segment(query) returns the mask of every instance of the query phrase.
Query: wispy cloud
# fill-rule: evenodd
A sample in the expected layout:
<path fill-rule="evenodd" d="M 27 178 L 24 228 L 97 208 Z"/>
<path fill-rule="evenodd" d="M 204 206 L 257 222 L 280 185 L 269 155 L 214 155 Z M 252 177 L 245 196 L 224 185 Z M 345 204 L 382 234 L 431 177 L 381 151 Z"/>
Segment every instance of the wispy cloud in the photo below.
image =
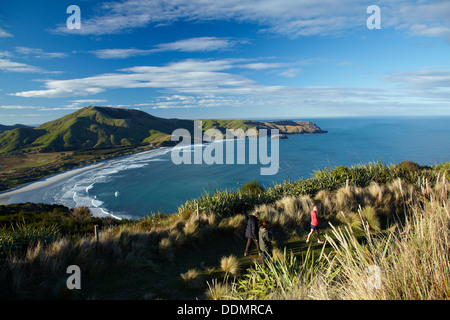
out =
<path fill-rule="evenodd" d="M 218 90 L 221 88 L 233 88 L 237 89 L 257 85 L 252 80 L 233 74 L 220 71 L 229 69 L 233 67 L 232 60 L 217 60 L 209 61 L 188 59 L 184 61 L 169 64 L 169 65 L 159 67 L 153 66 L 140 66 L 122 69 L 117 73 L 102 74 L 95 76 L 77 79 L 61 80 L 51 80 L 45 81 L 45 85 L 46 89 L 42 90 L 27 91 L 15 93 L 13 95 L 25 97 L 59 97 L 84 96 L 99 93 L 109 89 L 120 88 L 159 88 L 170 89 L 181 92 L 199 92 L 205 90 Z"/>
<path fill-rule="evenodd" d="M 290 68 L 285 70 L 281 72 L 280 71 L 280 75 L 285 77 L 292 78 L 296 77 L 298 74 L 302 72 L 303 71 L 299 68 Z"/>
<path fill-rule="evenodd" d="M 24 55 L 31 56 L 37 58 L 45 58 L 49 59 L 54 58 L 65 58 L 69 56 L 65 53 L 59 52 L 47 52 L 42 49 L 38 48 L 20 47 L 16 47 L 15 49 L 17 53 Z"/>
<path fill-rule="evenodd" d="M 197 37 L 199 38 L 184 39 L 177 41 L 169 43 L 159 44 L 156 50 L 161 51 L 170 51 L 193 52 L 202 52 L 222 50 L 229 49 L 239 42 L 230 38 L 206 37 Z"/>
<path fill-rule="evenodd" d="M 412 35 L 434 37 L 446 37 L 450 42 L 450 2 L 446 0 L 438 0 L 436 1 L 399 1 L 392 3 L 386 2 L 387 10 L 383 10 L 383 19 L 388 27 L 392 26 L 400 30 L 404 30 Z"/>
<path fill-rule="evenodd" d="M 131 57 L 146 55 L 152 54 L 155 50 L 145 50 L 133 48 L 130 48 L 126 49 L 104 49 L 92 51 L 92 53 L 96 55 L 98 58 L 103 59 L 123 59 Z"/>
<path fill-rule="evenodd" d="M 60 73 L 57 71 L 49 71 L 37 66 L 35 66 L 24 63 L 13 61 L 14 57 L 11 52 L 5 51 L 0 51 L 0 71 L 8 72 L 27 73 Z"/>
<path fill-rule="evenodd" d="M 262 70 L 280 68 L 285 66 L 286 65 L 282 63 L 275 63 L 257 62 L 253 62 L 255 63 L 240 64 L 239 67 L 242 68 L 246 68 L 254 70 Z"/>
<path fill-rule="evenodd" d="M 151 1 L 141 0 L 125 0 L 100 3 L 99 7 L 100 15 L 89 17 L 83 20 L 82 28 L 78 30 L 70 30 L 61 25 L 56 30 L 56 32 L 86 35 L 101 35 L 127 32 L 133 29 L 146 27 L 150 25 L 157 26 L 166 25 L 179 21 L 206 21 L 215 20 L 244 22 L 257 24 L 262 31 L 289 37 L 295 37 L 321 35 L 340 35 L 359 28 L 364 28 L 367 17 L 366 9 L 368 5 L 367 1 L 359 0 L 334 1 L 326 0 L 305 1 L 293 0 L 246 0 L 209 1 L 197 0 L 184 1 L 174 0 Z M 429 36 L 449 36 L 450 14 L 450 2 L 446 0 L 430 1 L 420 1 L 400 0 L 392 1 L 382 0 L 377 3 L 382 9 L 382 26 L 406 31 L 414 35 Z"/>
<path fill-rule="evenodd" d="M 188 52 L 206 52 L 231 49 L 239 42 L 230 38 L 206 37 L 196 37 L 198 38 L 183 39 L 175 42 L 159 44 L 152 49 L 142 50 L 144 49 L 130 48 L 122 49 L 118 48 L 97 50 L 92 52 L 99 58 L 104 59 L 122 59 L 137 56 L 144 56 L 159 52 L 171 51 Z"/>
<path fill-rule="evenodd" d="M 56 32 L 86 35 L 100 35 L 127 32 L 132 29 L 145 27 L 151 24 L 156 26 L 170 24 L 177 21 L 190 20 L 201 21 L 218 20 L 256 23 L 264 29 L 277 33 L 293 35 L 315 35 L 325 32 L 331 32 L 337 28 L 343 28 L 342 22 L 346 21 L 346 28 L 354 28 L 355 24 L 362 25 L 364 21 L 360 19 L 349 19 L 359 12 L 362 16 L 366 13 L 363 9 L 368 5 L 356 0 L 339 1 L 319 0 L 313 1 L 281 0 L 277 1 L 267 0 L 255 0 L 243 1 L 239 0 L 213 1 L 192 0 L 181 2 L 177 0 L 152 1 L 140 0 L 128 0 L 124 1 L 107 2 L 99 5 L 101 15 L 83 19 L 82 28 L 70 30 L 64 25 L 58 26 Z"/>
<path fill-rule="evenodd" d="M 411 87 L 416 89 L 435 88 L 447 88 L 450 92 L 450 71 L 444 70 L 435 70 L 423 69 L 425 70 L 411 71 L 400 71 L 392 72 L 387 76 L 383 78 L 388 82 L 397 83 L 401 85 Z"/>
<path fill-rule="evenodd" d="M 5 37 L 13 37 L 13 35 L 7 32 L 1 28 L 0 29 L 0 38 Z"/>
<path fill-rule="evenodd" d="M 94 105 L 103 104 L 109 101 L 105 99 L 81 99 L 79 100 L 71 100 L 69 104 L 63 106 L 58 108 L 57 110 L 77 110 L 84 107 L 88 105 Z M 49 110 L 55 110 L 55 108 L 51 109 L 46 109 Z"/>
<path fill-rule="evenodd" d="M 47 73 L 49 72 L 39 67 L 34 66 L 23 63 L 15 62 L 8 59 L 2 58 L 0 58 L 0 70 L 3 71 L 9 72 L 30 73 Z"/>
<path fill-rule="evenodd" d="M 89 77 L 64 80 L 48 80 L 44 82 L 45 88 L 40 90 L 23 91 L 10 94 L 19 97 L 38 97 L 53 98 L 87 96 L 115 89 L 150 88 L 172 94 L 166 99 L 154 100 L 152 105 L 145 103 L 133 106 L 150 108 L 178 108 L 220 106 L 241 106 L 264 105 L 317 105 L 321 103 L 325 105 L 362 105 L 416 103 L 422 102 L 447 103 L 450 98 L 450 72 L 430 69 L 402 72 L 392 72 L 382 79 L 386 82 L 394 85 L 384 88 L 376 88 L 333 86 L 298 86 L 266 85 L 238 74 L 231 73 L 245 65 L 241 59 L 199 60 L 190 59 L 161 66 L 137 66 L 118 70 L 113 73 L 101 74 Z M 86 103 L 102 103 L 107 101 L 100 99 L 82 99 L 73 101 L 64 108 L 77 108 Z M 299 70 L 284 69 L 284 76 L 294 76 Z"/>
<path fill-rule="evenodd" d="M 0 109 L 15 110 L 31 109 L 35 109 L 38 107 L 32 106 L 14 105 L 0 105 Z"/>

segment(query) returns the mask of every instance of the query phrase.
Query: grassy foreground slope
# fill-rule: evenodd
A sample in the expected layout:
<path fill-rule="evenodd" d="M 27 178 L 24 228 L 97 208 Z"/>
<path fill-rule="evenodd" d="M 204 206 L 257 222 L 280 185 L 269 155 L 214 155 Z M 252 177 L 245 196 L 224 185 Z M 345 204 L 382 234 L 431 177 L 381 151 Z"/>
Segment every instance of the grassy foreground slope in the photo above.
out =
<path fill-rule="evenodd" d="M 0 207 L 4 230 L 0 234 L 0 284 L 2 298 L 19 299 L 51 298 L 56 299 L 359 299 L 448 299 L 450 295 L 449 271 L 450 219 L 448 204 L 450 185 L 447 175 L 450 162 L 430 167 L 422 167 L 409 161 L 388 167 L 380 163 L 319 170 L 309 179 L 286 182 L 264 190 L 255 181 L 234 192 L 219 192 L 186 202 L 175 214 L 152 214 L 137 221 L 124 221 L 116 225 L 104 224 L 97 241 L 89 231 L 80 230 L 81 221 L 91 228 L 96 223 L 83 208 L 66 211 L 62 209 L 45 213 L 27 212 L 26 208 Z M 274 234 L 275 262 L 263 268 L 254 248 L 250 257 L 244 257 L 246 215 L 258 210 L 269 223 Z M 325 245 L 304 243 L 309 230 L 309 213 L 313 204 L 318 204 Z M 80 266 L 82 283 L 81 290 L 69 290 L 66 285 L 68 265 Z M 378 266 L 381 276 L 376 291 L 367 287 L 369 266 Z M 61 228 L 68 225 L 69 215 L 74 222 L 74 229 L 66 228 L 62 233 Z"/>

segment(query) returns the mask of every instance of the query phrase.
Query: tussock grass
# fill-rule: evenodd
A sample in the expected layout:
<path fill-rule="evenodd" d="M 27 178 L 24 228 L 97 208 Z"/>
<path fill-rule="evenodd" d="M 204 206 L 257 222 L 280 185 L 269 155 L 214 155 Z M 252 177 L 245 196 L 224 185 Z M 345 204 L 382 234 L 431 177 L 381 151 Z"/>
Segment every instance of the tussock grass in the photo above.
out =
<path fill-rule="evenodd" d="M 346 223 L 337 226 L 331 225 L 331 233 L 324 236 L 333 249 L 327 254 L 322 251 L 317 260 L 307 253 L 300 264 L 292 255 L 289 259 L 275 259 L 265 265 L 257 264 L 245 275 L 233 283 L 232 299 L 324 299 L 417 300 L 437 300 L 450 298 L 450 209 L 448 203 L 450 192 L 448 180 L 441 179 L 432 185 L 422 181 L 413 186 L 397 180 L 382 190 L 373 184 L 367 190 L 369 195 L 376 195 L 380 192 L 392 192 L 393 196 L 389 201 L 402 200 L 401 206 L 405 208 L 405 218 L 400 227 L 377 232 L 380 228 L 378 222 L 379 218 L 374 207 L 368 206 L 361 208 L 355 213 L 345 215 Z M 384 199 L 371 196 L 374 205 L 379 205 Z M 359 224 L 356 229 L 354 223 L 348 222 L 349 218 L 354 219 L 359 218 Z"/>
<path fill-rule="evenodd" d="M 240 263 L 238 259 L 235 255 L 232 255 L 228 256 L 223 256 L 220 262 L 221 269 L 225 272 L 225 274 L 237 275 L 240 269 Z"/>
<path fill-rule="evenodd" d="M 207 282 L 208 288 L 206 292 L 206 296 L 208 300 L 229 300 L 232 294 L 232 290 L 231 286 L 227 280 L 228 279 L 224 279 L 224 281 L 220 283 L 217 279 L 213 279 L 211 283 Z"/>
<path fill-rule="evenodd" d="M 198 287 L 202 285 L 203 284 L 203 280 L 201 276 L 201 274 L 199 270 L 195 268 L 191 269 L 190 269 L 184 273 L 180 274 L 180 276 L 183 282 L 193 287 Z"/>

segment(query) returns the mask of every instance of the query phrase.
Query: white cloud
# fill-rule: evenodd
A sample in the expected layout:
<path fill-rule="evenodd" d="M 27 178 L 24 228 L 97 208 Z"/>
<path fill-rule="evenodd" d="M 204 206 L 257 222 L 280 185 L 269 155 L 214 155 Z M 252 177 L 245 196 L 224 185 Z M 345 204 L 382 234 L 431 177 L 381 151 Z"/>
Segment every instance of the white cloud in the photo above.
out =
<path fill-rule="evenodd" d="M 35 66 L 19 62 L 14 61 L 10 60 L 14 58 L 13 53 L 6 51 L 0 51 L 0 71 L 10 72 L 27 73 L 61 73 L 57 71 L 48 71 L 40 67 Z"/>
<path fill-rule="evenodd" d="M 399 83 L 408 86 L 421 89 L 428 88 L 445 88 L 450 89 L 450 71 L 434 70 L 426 70 L 410 71 L 403 71 L 393 72 L 389 75 L 384 78 L 387 82 Z"/>
<path fill-rule="evenodd" d="M 119 48 L 113 49 L 105 49 L 92 51 L 98 58 L 105 59 L 120 59 L 139 56 L 149 55 L 158 52 L 172 51 L 187 52 L 207 52 L 221 50 L 227 50 L 235 46 L 238 41 L 228 38 L 206 37 L 199 37 L 195 38 L 185 39 L 169 43 L 158 44 L 155 48 L 146 50 L 134 48 L 120 49 Z"/>
<path fill-rule="evenodd" d="M 9 72 L 30 73 L 47 73 L 49 72 L 39 67 L 34 66 L 22 63 L 12 61 L 8 59 L 0 58 L 0 70 Z"/>
<path fill-rule="evenodd" d="M 90 77 L 65 80 L 46 80 L 45 85 L 46 89 L 20 92 L 11 95 L 26 97 L 45 97 L 49 98 L 77 96 L 86 96 L 112 89 L 125 88 L 151 88 L 167 90 L 180 95 L 190 94 L 233 95 L 239 96 L 248 95 L 271 97 L 286 97 L 319 96 L 323 95 L 330 97 L 341 94 L 351 92 L 353 97 L 357 95 L 359 89 L 330 87 L 305 87 L 271 86 L 263 85 L 245 77 L 227 72 L 239 65 L 240 60 L 225 59 L 221 60 L 197 60 L 189 59 L 163 66 L 140 66 L 122 69 L 115 73 L 102 74 Z M 371 90 L 363 90 L 366 92 Z"/>
<path fill-rule="evenodd" d="M 81 29 L 70 30 L 64 25 L 59 26 L 56 31 L 62 33 L 89 35 L 101 35 L 128 32 L 133 29 L 147 27 L 151 25 L 156 27 L 173 23 L 177 21 L 206 21 L 215 20 L 243 22 L 256 24 L 263 31 L 288 37 L 296 37 L 320 35 L 338 35 L 364 28 L 368 16 L 366 10 L 371 3 L 361 0 L 276 0 L 238 0 L 216 1 L 192 0 L 187 1 L 173 0 L 150 1 L 144 0 L 125 0 L 100 3 L 98 10 L 100 15 L 84 18 Z M 397 28 L 413 35 L 430 36 L 446 36 L 450 38 L 450 2 L 446 0 L 429 1 L 415 0 L 379 0 L 376 4 L 381 8 L 382 28 Z"/>
<path fill-rule="evenodd" d="M 424 36 L 438 37 L 443 36 L 447 36 L 447 38 L 450 34 L 450 27 L 441 26 L 435 27 L 431 27 L 423 24 L 417 25 L 419 24 L 415 24 L 410 26 L 410 29 L 412 33 L 417 35 Z"/>
<path fill-rule="evenodd" d="M 170 64 L 162 67 L 148 66 L 133 67 L 119 70 L 121 73 L 112 73 L 83 78 L 66 80 L 49 80 L 45 82 L 46 89 L 42 90 L 28 91 L 16 93 L 15 96 L 30 97 L 59 97 L 84 96 L 102 92 L 108 89 L 119 88 L 168 88 L 181 91 L 186 90 L 202 90 L 222 86 L 226 86 L 235 87 L 240 85 L 245 86 L 252 82 L 251 81 L 239 76 L 221 72 L 218 72 L 232 67 L 230 61 L 226 60 L 211 61 L 189 60 Z"/>
<path fill-rule="evenodd" d="M 0 29 L 0 38 L 5 37 L 13 37 L 13 35 L 7 32 L 1 28 Z"/>
<path fill-rule="evenodd" d="M 443 36 L 450 40 L 450 2 L 446 0 L 428 1 L 409 1 L 397 0 L 396 2 L 386 1 L 382 5 L 382 26 L 390 27 L 394 27 L 400 30 L 404 30 L 412 35 L 420 36 L 439 37 Z"/>
<path fill-rule="evenodd" d="M 282 67 L 286 64 L 278 63 L 270 63 L 260 62 L 256 62 L 254 63 L 242 64 L 238 67 L 245 68 L 256 70 L 277 69 L 275 68 L 278 68 Z"/>
<path fill-rule="evenodd" d="M 16 47 L 15 50 L 19 53 L 23 55 L 28 55 L 32 56 L 36 58 L 64 58 L 68 56 L 66 53 L 58 52 L 47 52 L 42 49 L 38 48 L 20 47 Z"/>
<path fill-rule="evenodd" d="M 83 104 L 88 104 L 103 103 L 108 101 L 109 100 L 101 99 L 84 99 L 80 100 L 73 100 L 70 102 L 74 103 Z"/>
<path fill-rule="evenodd" d="M 39 97 L 52 98 L 85 96 L 116 89 L 140 88 L 145 89 L 150 88 L 165 94 L 157 99 L 129 105 L 134 108 L 156 108 L 160 109 L 206 107 L 233 107 L 268 106 L 272 107 L 289 106 L 350 106 L 371 107 L 416 104 L 429 105 L 431 104 L 447 105 L 450 98 L 450 72 L 435 68 L 412 71 L 394 72 L 384 77 L 384 82 L 394 84 L 384 88 L 375 88 L 335 86 L 283 86 L 265 85 L 238 74 L 233 74 L 249 61 L 242 59 L 201 60 L 189 59 L 160 66 L 138 66 L 120 69 L 113 73 L 101 74 L 83 78 L 60 80 L 48 80 L 44 82 L 45 89 L 19 92 L 10 95 L 22 97 Z M 61 108 L 79 108 L 84 104 L 107 102 L 102 99 L 78 99 Z M 272 69 L 286 76 L 292 76 L 302 71 L 294 68 Z"/>
<path fill-rule="evenodd" d="M 212 51 L 228 49 L 233 47 L 237 42 L 228 38 L 206 37 L 199 37 L 197 38 L 185 39 L 169 43 L 157 45 L 157 51 L 172 51 L 191 52 Z"/>
<path fill-rule="evenodd" d="M 304 36 L 325 35 L 336 35 L 341 34 L 350 29 L 356 27 L 361 19 L 360 20 L 356 14 L 353 16 L 342 16 L 320 17 L 316 17 L 309 19 L 300 19 L 287 22 L 283 24 L 276 24 L 269 28 L 262 30 L 269 32 L 279 34 L 293 38 Z"/>
<path fill-rule="evenodd" d="M 187 93 L 192 94 L 203 94 L 207 92 L 212 94 L 221 93 L 242 95 L 249 94 L 276 94 L 280 92 L 290 91 L 289 87 L 273 86 L 265 86 L 240 75 L 228 72 L 232 69 L 244 67 L 257 69 L 278 67 L 283 64 L 266 63 L 247 65 L 242 63 L 245 59 L 197 60 L 189 59 L 162 66 L 139 66 L 121 69 L 117 72 L 104 74 L 83 78 L 63 80 L 46 80 L 44 84 L 46 89 L 18 92 L 11 95 L 26 97 L 45 97 L 49 98 L 62 97 L 85 96 L 119 88 L 150 88 L 170 90 L 179 94 Z"/>
<path fill-rule="evenodd" d="M 100 35 L 127 32 L 132 29 L 146 27 L 151 24 L 156 25 L 166 25 L 178 21 L 203 21 L 216 20 L 246 22 L 255 23 L 274 33 L 290 33 L 294 31 L 294 35 L 307 35 L 318 34 L 322 32 L 333 33 L 339 23 L 339 29 L 342 21 L 347 20 L 347 28 L 353 28 L 357 25 L 364 25 L 365 19 L 348 19 L 360 13 L 364 18 L 367 4 L 356 0 L 338 1 L 322 0 L 308 1 L 288 0 L 249 0 L 245 1 L 239 0 L 215 1 L 192 0 L 188 1 L 171 0 L 157 1 L 134 0 L 102 3 L 99 7 L 100 15 L 86 18 L 82 22 L 81 29 L 69 30 L 64 24 L 58 27 L 56 32 L 86 35 Z"/>
<path fill-rule="evenodd" d="M 0 109 L 16 110 L 29 109 L 35 109 L 38 107 L 33 106 L 29 106 L 15 105 L 0 105 Z"/>
<path fill-rule="evenodd" d="M 283 71 L 279 74 L 282 76 L 290 78 L 294 78 L 298 73 L 302 72 L 302 70 L 298 68 L 290 68 L 288 69 Z"/>
<path fill-rule="evenodd" d="M 21 113 L 19 114 L 1 114 L 2 117 L 40 117 L 43 115 L 41 114 L 25 114 Z"/>
<path fill-rule="evenodd" d="M 98 58 L 105 59 L 122 59 L 137 56 L 146 55 L 150 54 L 154 52 L 154 50 L 143 50 L 134 48 L 130 48 L 128 49 L 104 49 L 93 51 L 91 52 L 94 53 Z"/>

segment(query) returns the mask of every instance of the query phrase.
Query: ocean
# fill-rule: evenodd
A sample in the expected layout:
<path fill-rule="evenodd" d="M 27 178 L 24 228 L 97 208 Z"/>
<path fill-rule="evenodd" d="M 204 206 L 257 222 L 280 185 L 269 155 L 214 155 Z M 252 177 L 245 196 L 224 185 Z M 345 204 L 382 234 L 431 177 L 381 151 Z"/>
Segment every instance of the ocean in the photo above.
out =
<path fill-rule="evenodd" d="M 204 193 L 211 193 L 217 190 L 235 190 L 245 183 L 255 180 L 267 187 L 287 179 L 295 179 L 308 178 L 318 169 L 380 161 L 388 165 L 410 160 L 422 165 L 431 165 L 441 162 L 450 161 L 450 117 L 355 117 L 345 118 L 300 119 L 314 122 L 329 133 L 305 135 L 288 135 L 288 139 L 279 139 L 279 171 L 273 175 L 261 175 L 261 168 L 270 166 L 262 163 L 250 164 L 248 159 L 242 164 L 174 164 L 171 157 L 172 148 L 168 148 L 107 161 L 101 167 L 86 171 L 37 190 L 20 193 L 9 197 L 8 203 L 35 202 L 62 204 L 69 207 L 88 206 L 95 216 L 112 215 L 119 218 L 137 219 L 160 211 L 166 213 L 176 212 L 179 205 Z M 204 149 L 206 145 L 195 147 Z M 248 152 L 248 142 L 245 151 Z"/>

